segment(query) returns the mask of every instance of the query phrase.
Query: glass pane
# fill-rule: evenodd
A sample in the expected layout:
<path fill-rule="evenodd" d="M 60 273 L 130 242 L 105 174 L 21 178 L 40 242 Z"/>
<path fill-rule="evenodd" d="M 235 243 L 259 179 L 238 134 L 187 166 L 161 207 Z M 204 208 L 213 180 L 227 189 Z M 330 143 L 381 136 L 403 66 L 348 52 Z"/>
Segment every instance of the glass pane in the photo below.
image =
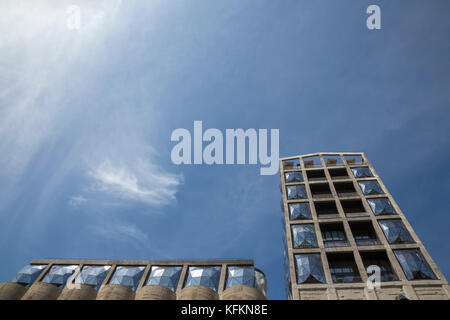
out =
<path fill-rule="evenodd" d="M 84 266 L 81 271 L 79 275 L 76 277 L 75 282 L 76 283 L 91 285 L 95 287 L 98 290 L 101 285 L 106 277 L 111 267 L 112 266 Z"/>
<path fill-rule="evenodd" d="M 137 267 L 119 266 L 115 270 L 114 274 L 109 283 L 112 284 L 119 284 L 130 287 L 134 290 L 136 290 L 145 268 L 144 266 Z"/>
<path fill-rule="evenodd" d="M 375 215 L 392 214 L 396 214 L 396 213 L 393 207 L 388 198 L 379 198 L 375 199 L 367 199 L 368 202 L 372 210 Z"/>
<path fill-rule="evenodd" d="M 53 265 L 50 270 L 44 277 L 42 281 L 43 282 L 51 283 L 61 285 L 59 286 L 64 286 L 66 283 L 68 279 L 74 272 L 78 267 L 77 265 Z"/>
<path fill-rule="evenodd" d="M 181 266 L 173 266 L 175 267 L 167 266 L 152 266 L 150 274 L 147 280 L 146 285 L 157 285 L 164 286 L 169 288 L 175 292 L 178 284 L 179 279 L 181 274 L 182 268 Z"/>
<path fill-rule="evenodd" d="M 12 281 L 12 282 L 16 282 L 24 284 L 32 284 L 44 269 L 45 269 L 46 265 L 28 265 L 21 269 L 15 276 Z"/>
<path fill-rule="evenodd" d="M 226 288 L 236 285 L 245 285 L 249 286 L 254 287 L 255 283 L 255 272 L 253 267 L 249 266 L 229 266 L 227 272 L 227 277 Z"/>
<path fill-rule="evenodd" d="M 286 172 L 285 175 L 285 181 L 286 183 L 295 182 L 303 182 L 303 180 L 302 173 L 299 171 L 293 171 L 289 172 Z"/>
<path fill-rule="evenodd" d="M 373 175 L 369 168 L 367 167 L 356 167 L 358 168 L 353 168 L 351 169 L 353 174 L 355 178 L 360 178 L 373 177 Z"/>
<path fill-rule="evenodd" d="M 297 284 L 308 283 L 325 283 L 325 278 L 324 278 L 320 254 L 296 254 L 295 257 L 297 269 Z"/>
<path fill-rule="evenodd" d="M 406 229 L 401 220 L 380 220 L 379 223 L 387 239 L 390 244 L 403 243 L 410 243 L 414 242 L 408 231 Z"/>
<path fill-rule="evenodd" d="M 290 203 L 289 206 L 290 218 L 291 220 L 302 219 L 312 219 L 309 203 L 308 202 L 304 202 L 302 203 Z"/>
<path fill-rule="evenodd" d="M 408 280 L 431 279 L 436 279 L 436 277 L 422 255 L 419 250 L 415 249 L 410 250 L 394 250 L 394 252 L 401 265 L 404 272 Z"/>
<path fill-rule="evenodd" d="M 190 266 L 188 272 L 188 276 L 186 282 L 185 287 L 196 285 L 205 286 L 217 291 L 220 277 L 221 270 L 221 266 L 213 267 L 200 267 Z"/>
<path fill-rule="evenodd" d="M 287 191 L 287 198 L 288 200 L 295 199 L 303 199 L 307 197 L 306 194 L 305 186 L 303 185 L 295 185 L 291 186 L 288 186 L 286 187 Z"/>
<path fill-rule="evenodd" d="M 360 181 L 358 182 L 364 195 L 382 194 L 384 193 L 376 180 L 370 180 L 368 181 Z"/>
<path fill-rule="evenodd" d="M 308 248 L 317 247 L 316 237 L 315 236 L 314 225 L 312 224 L 302 224 L 300 225 L 295 225 L 291 226 L 293 240 L 294 248 Z"/>

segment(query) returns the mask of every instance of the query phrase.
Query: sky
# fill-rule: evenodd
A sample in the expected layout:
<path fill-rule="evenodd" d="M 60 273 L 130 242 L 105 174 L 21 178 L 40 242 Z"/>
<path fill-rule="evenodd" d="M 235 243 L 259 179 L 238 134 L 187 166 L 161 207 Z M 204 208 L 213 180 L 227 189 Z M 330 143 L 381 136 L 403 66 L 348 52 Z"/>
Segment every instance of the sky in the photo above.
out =
<path fill-rule="evenodd" d="M 260 176 L 260 165 L 173 165 L 169 154 L 176 143 L 169 141 L 173 130 L 183 127 L 193 132 L 194 120 L 202 120 L 204 128 L 280 129 L 280 157 L 317 152 L 364 152 L 444 275 L 450 277 L 449 199 L 450 41 L 449 1 L 283 0 L 228 0 L 76 1 L 3 1 L 0 7 L 0 281 L 9 281 L 18 270 L 36 258 L 134 259 L 200 259 L 233 258 L 254 259 L 255 265 L 267 275 L 269 299 L 284 299 L 282 230 L 280 220 L 280 175 Z M 366 29 L 366 8 L 373 3 L 381 7 L 381 30 Z M 80 29 L 70 29 L 66 26 L 71 4 L 80 7 Z"/>

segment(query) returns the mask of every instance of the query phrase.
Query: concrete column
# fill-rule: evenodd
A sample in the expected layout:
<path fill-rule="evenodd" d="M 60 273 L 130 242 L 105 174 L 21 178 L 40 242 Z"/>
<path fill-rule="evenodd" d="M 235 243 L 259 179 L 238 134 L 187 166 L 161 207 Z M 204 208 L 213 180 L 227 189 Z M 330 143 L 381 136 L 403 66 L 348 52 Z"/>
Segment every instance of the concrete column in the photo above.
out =
<path fill-rule="evenodd" d="M 27 289 L 25 286 L 16 282 L 4 282 L 0 284 L 0 300 L 18 300 L 26 293 Z"/>
<path fill-rule="evenodd" d="M 44 282 L 35 282 L 28 290 L 24 295 L 21 300 L 56 300 L 60 294 L 61 292 L 61 288 L 60 290 L 56 284 L 55 284 Z"/>
<path fill-rule="evenodd" d="M 137 289 L 135 297 L 135 300 L 176 300 L 176 295 L 172 290 L 167 287 L 162 286 L 158 285 L 146 285 L 139 288 Z"/>
<path fill-rule="evenodd" d="M 230 287 L 223 291 L 221 295 L 221 300 L 266 300 L 266 299 L 262 293 L 257 289 L 256 288 L 245 285 L 236 285 Z"/>
<path fill-rule="evenodd" d="M 108 284 L 101 287 L 97 295 L 97 300 L 133 300 L 135 296 L 135 293 L 130 287 L 118 284 Z"/>
<path fill-rule="evenodd" d="M 191 286 L 183 288 L 177 296 L 177 300 L 219 300 L 219 296 L 217 292 L 210 288 L 203 286 Z"/>
<path fill-rule="evenodd" d="M 70 289 L 66 287 L 63 289 L 61 294 L 58 298 L 58 300 L 95 300 L 97 295 L 97 291 L 92 286 L 84 284 L 76 284 L 76 286 L 80 286 L 77 290 L 77 288 Z"/>

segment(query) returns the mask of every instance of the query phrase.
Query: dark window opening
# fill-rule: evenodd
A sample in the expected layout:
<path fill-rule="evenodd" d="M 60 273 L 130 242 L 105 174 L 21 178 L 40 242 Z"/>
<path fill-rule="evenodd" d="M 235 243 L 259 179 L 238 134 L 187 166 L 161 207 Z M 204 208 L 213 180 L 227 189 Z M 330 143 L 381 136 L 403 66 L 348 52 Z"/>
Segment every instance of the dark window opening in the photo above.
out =
<path fill-rule="evenodd" d="M 398 279 L 395 273 L 392 268 L 391 264 L 388 258 L 386 253 L 383 251 L 376 251 L 374 252 L 361 252 L 360 254 L 365 268 L 368 275 L 369 276 L 373 274 L 373 271 L 367 272 L 368 267 L 374 265 L 380 268 L 380 279 L 382 282 L 389 281 L 397 281 Z"/>
<path fill-rule="evenodd" d="M 340 182 L 338 183 L 334 183 L 335 188 L 338 195 L 342 197 L 347 196 L 357 196 L 357 193 L 352 182 Z"/>
<path fill-rule="evenodd" d="M 310 184 L 310 187 L 313 198 L 331 198 L 332 196 L 332 194 L 328 184 Z"/>
<path fill-rule="evenodd" d="M 360 199 L 357 199 L 353 200 L 342 200 L 340 201 L 343 208 L 344 212 L 347 217 L 362 216 L 367 215 L 366 211 Z"/>
<path fill-rule="evenodd" d="M 322 180 L 326 180 L 326 178 L 325 174 L 323 170 L 308 170 L 310 171 L 306 171 L 307 176 L 309 181 L 315 181 Z"/>
<path fill-rule="evenodd" d="M 337 247 L 348 246 L 348 243 L 342 223 L 335 223 L 331 224 L 321 224 L 320 227 L 321 232 L 323 241 L 325 247 Z"/>
<path fill-rule="evenodd" d="M 339 253 L 337 254 L 327 254 L 330 271 L 332 279 L 334 283 L 344 283 L 361 282 L 361 278 L 359 273 L 352 253 Z"/>
<path fill-rule="evenodd" d="M 380 244 L 380 241 L 379 241 L 372 224 L 370 221 L 365 221 L 361 222 L 349 222 L 350 227 L 354 238 L 357 245 L 359 246 L 376 245 Z"/>
<path fill-rule="evenodd" d="M 320 219 L 325 218 L 333 218 L 338 216 L 339 214 L 335 203 L 334 201 L 332 202 L 315 202 L 314 204 L 318 218 Z"/>
<path fill-rule="evenodd" d="M 347 171 L 345 168 L 340 168 L 338 169 L 330 169 L 328 170 L 330 175 L 332 179 L 344 179 L 349 178 Z"/>

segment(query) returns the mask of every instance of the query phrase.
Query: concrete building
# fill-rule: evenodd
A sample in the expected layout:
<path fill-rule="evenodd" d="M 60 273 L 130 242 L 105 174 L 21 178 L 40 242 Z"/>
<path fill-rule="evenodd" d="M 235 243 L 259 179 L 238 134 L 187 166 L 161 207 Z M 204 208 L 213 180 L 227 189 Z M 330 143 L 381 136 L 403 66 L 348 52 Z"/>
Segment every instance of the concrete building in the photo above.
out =
<path fill-rule="evenodd" d="M 73 260 L 39 259 L 33 261 L 17 273 L 11 282 L 0 283 L 0 300 L 150 300 L 262 300 L 266 299 L 267 288 L 265 275 L 259 270 L 255 268 L 252 260 L 203 260 L 181 261 L 125 260 Z"/>
<path fill-rule="evenodd" d="M 424 247 L 395 201 L 363 153 L 316 153 L 280 159 L 280 167 L 282 198 L 282 223 L 284 230 L 286 284 L 288 298 L 296 300 L 323 299 L 327 300 L 346 299 L 449 299 L 449 288 L 445 278 Z M 374 265 L 380 268 L 380 288 L 370 289 L 367 284 L 368 278 L 372 284 L 373 271 L 367 268 Z"/>

